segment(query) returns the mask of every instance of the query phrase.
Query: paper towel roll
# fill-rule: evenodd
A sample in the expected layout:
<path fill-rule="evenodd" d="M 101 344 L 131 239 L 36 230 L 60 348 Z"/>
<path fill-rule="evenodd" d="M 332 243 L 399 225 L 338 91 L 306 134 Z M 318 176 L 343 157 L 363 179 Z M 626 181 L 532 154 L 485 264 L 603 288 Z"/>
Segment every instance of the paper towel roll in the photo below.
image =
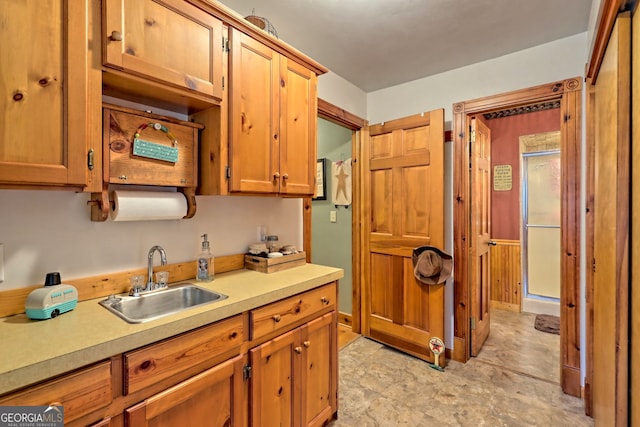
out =
<path fill-rule="evenodd" d="M 179 192 L 127 191 L 113 191 L 112 199 L 113 203 L 112 209 L 110 215 L 113 221 L 142 221 L 159 220 L 180 219 L 184 217 L 187 213 L 188 208 L 185 196 Z"/>

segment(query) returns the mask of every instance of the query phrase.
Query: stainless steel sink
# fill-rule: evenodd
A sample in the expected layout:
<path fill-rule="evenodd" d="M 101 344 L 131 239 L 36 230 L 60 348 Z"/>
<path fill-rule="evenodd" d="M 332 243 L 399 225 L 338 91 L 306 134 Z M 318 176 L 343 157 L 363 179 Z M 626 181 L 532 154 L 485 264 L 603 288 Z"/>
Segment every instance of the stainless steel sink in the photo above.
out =
<path fill-rule="evenodd" d="M 186 284 L 135 296 L 121 295 L 108 298 L 98 303 L 129 323 L 141 323 L 153 320 L 197 306 L 208 304 L 226 299 L 226 295 L 205 289 L 192 284 Z"/>

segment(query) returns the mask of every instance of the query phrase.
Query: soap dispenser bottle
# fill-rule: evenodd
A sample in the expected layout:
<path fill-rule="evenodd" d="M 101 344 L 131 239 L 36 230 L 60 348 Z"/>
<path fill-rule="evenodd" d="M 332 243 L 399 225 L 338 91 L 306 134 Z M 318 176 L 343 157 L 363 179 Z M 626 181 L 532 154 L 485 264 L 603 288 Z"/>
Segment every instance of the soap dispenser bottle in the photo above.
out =
<path fill-rule="evenodd" d="M 210 247 L 210 242 L 208 241 L 207 234 L 200 236 L 203 238 L 201 250 L 197 257 L 197 266 L 196 281 L 204 282 L 208 282 L 214 280 L 214 259 Z"/>

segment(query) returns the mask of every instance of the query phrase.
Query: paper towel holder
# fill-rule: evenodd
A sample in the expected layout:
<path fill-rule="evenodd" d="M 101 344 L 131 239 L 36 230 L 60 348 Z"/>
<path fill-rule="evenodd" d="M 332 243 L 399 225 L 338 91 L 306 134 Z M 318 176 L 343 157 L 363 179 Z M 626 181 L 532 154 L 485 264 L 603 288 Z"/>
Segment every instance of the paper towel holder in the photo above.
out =
<path fill-rule="evenodd" d="M 108 189 L 103 189 L 103 191 L 91 193 L 91 198 L 87 203 L 91 208 L 91 221 L 98 222 L 106 221 L 115 205 L 114 201 L 110 197 L 110 193 Z M 196 212 L 196 207 L 195 188 L 191 187 L 178 188 L 178 191 L 184 194 L 187 203 L 187 211 L 183 219 L 188 219 L 193 217 Z"/>
<path fill-rule="evenodd" d="M 151 186 L 156 190 L 180 191 L 187 201 L 187 211 L 184 219 L 192 218 L 196 211 L 196 203 L 195 192 L 197 184 L 197 168 L 198 162 L 197 153 L 199 130 L 204 128 L 203 124 L 183 121 L 172 117 L 162 116 L 121 106 L 103 103 L 103 115 L 102 190 L 92 193 L 88 203 L 91 208 L 91 221 L 104 222 L 109 216 L 114 204 L 110 197 L 110 189 L 118 185 Z M 145 143 L 155 149 L 163 149 L 169 146 L 177 148 L 177 160 L 166 161 L 163 157 L 156 157 L 150 154 L 134 153 L 134 143 L 140 132 L 141 126 L 146 124 L 145 128 L 151 130 L 144 133 Z"/>

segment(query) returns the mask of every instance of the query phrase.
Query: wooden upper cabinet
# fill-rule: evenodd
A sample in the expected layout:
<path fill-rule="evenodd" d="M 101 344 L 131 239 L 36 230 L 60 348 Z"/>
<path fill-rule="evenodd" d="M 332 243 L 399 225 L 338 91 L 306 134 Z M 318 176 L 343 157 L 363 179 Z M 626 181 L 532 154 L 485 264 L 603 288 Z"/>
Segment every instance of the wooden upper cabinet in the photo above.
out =
<path fill-rule="evenodd" d="M 221 20 L 182 0 L 106 0 L 104 4 L 103 29 L 103 65 L 141 77 L 154 80 L 159 83 L 167 83 L 178 88 L 196 92 L 203 95 L 220 99 L 222 95 L 223 76 L 222 61 L 223 52 L 222 33 L 223 25 Z"/>
<path fill-rule="evenodd" d="M 313 194 L 315 180 L 317 114 L 317 77 L 314 71 L 301 66 L 258 41 L 235 29 L 230 29 L 231 53 L 229 58 L 230 66 L 229 125 L 230 192 L 237 192 L 308 196 Z"/>
<path fill-rule="evenodd" d="M 230 191 L 235 192 L 266 193 L 277 193 L 280 179 L 275 176 L 280 173 L 278 168 L 279 156 L 279 55 L 268 47 L 235 29 L 230 29 L 231 49 L 230 61 L 229 138 L 229 151 L 231 171 Z"/>
<path fill-rule="evenodd" d="M 280 65 L 282 82 L 281 86 L 280 139 L 280 169 L 282 177 L 280 194 L 291 194 L 314 195 L 315 186 L 317 147 L 317 77 L 315 73 L 289 59 L 281 57 Z"/>
<path fill-rule="evenodd" d="M 88 177 L 87 159 L 89 126 L 87 103 L 88 89 L 88 59 L 91 53 L 87 49 L 87 1 L 42 0 L 37 2 L 0 2 L 0 16 L 7 17 L 0 26 L 0 73 L 2 80 L 0 87 L 0 185 L 13 185 L 18 184 L 68 186 L 78 189 L 87 185 Z M 24 36 L 28 27 L 28 37 Z"/>

